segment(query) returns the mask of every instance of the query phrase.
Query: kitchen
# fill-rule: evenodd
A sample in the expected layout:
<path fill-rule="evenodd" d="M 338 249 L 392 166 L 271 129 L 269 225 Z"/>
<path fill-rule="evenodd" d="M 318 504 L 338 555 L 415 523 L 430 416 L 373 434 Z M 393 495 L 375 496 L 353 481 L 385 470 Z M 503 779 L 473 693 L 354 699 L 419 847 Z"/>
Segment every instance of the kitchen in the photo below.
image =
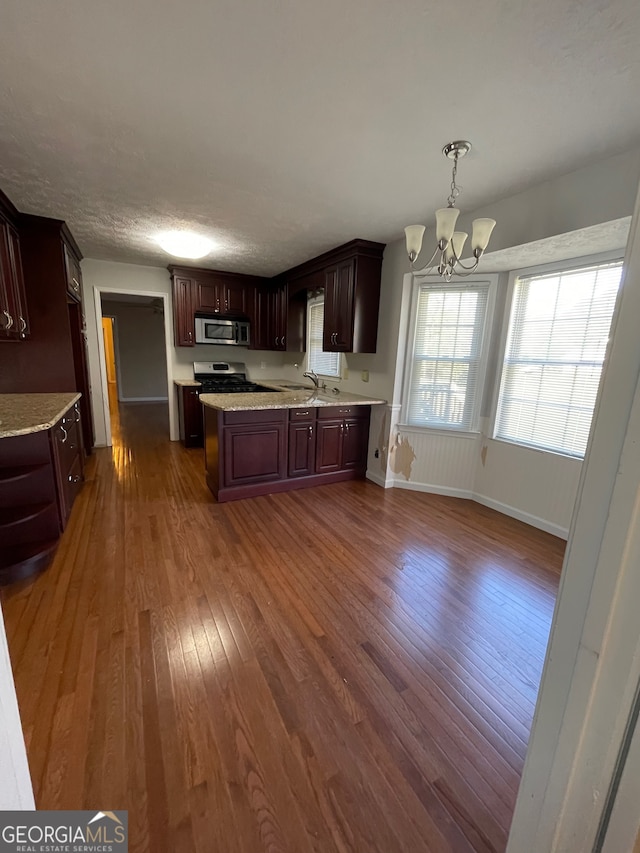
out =
<path fill-rule="evenodd" d="M 625 136 L 622 118 L 615 145 L 600 141 L 576 158 L 565 146 L 556 159 L 540 142 L 540 161 L 530 146 L 496 144 L 509 129 L 484 125 L 469 164 L 461 219 L 493 217 L 499 223 L 479 272 L 489 295 L 477 430 L 418 429 L 403 419 L 415 285 L 421 281 L 421 268 L 411 272 L 401 227 L 424 216 L 425 187 L 405 164 L 418 162 L 417 152 L 433 168 L 426 180 L 428 210 L 442 203 L 442 161 L 424 157 L 424 132 L 431 142 L 443 135 L 425 126 L 414 146 L 413 132 L 386 137 L 403 119 L 389 121 L 379 101 L 363 123 L 358 146 L 346 144 L 358 132 L 352 120 L 326 120 L 325 146 L 305 137 L 319 134 L 310 79 L 303 98 L 288 65 L 272 92 L 260 73 L 242 90 L 278 101 L 284 134 L 256 102 L 227 124 L 233 143 L 223 155 L 225 91 L 210 90 L 223 58 L 236 69 L 220 34 L 216 51 L 197 49 L 197 27 L 190 26 L 193 62 L 212 63 L 208 81 L 185 114 L 188 85 L 179 86 L 158 57 L 175 47 L 176 30 L 76 8 L 72 20 L 95 36 L 77 44 L 98 105 L 102 80 L 117 81 L 133 52 L 116 47 L 134 31 L 147 61 L 118 83 L 121 123 L 110 124 L 110 110 L 59 98 L 60 119 L 38 149 L 38 133 L 24 134 L 24 154 L 7 143 L 13 158 L 0 183 L 21 212 L 7 211 L 15 219 L 26 277 L 26 311 L 16 312 L 18 337 L 0 344 L 1 393 L 53 393 L 67 395 L 31 426 L 47 438 L 31 459 L 20 460 L 44 490 L 29 499 L 53 531 L 45 570 L 1 592 L 30 772 L 39 808 L 128 808 L 134 849 L 504 849 L 525 836 L 537 798 L 516 804 L 571 518 L 580 493 L 584 508 L 591 492 L 579 484 L 595 469 L 582 459 L 525 448 L 496 439 L 491 420 L 508 322 L 509 276 L 514 270 L 598 255 L 598 263 L 617 264 L 627 242 L 638 174 L 636 137 Z M 108 292 L 162 301 L 167 401 L 124 402 L 118 440 L 111 433 L 101 320 Z M 378 244 L 375 298 L 360 300 L 356 271 L 353 315 L 341 308 L 326 315 L 353 321 L 352 339 L 342 346 L 343 329 L 327 323 L 327 353 L 337 358 L 315 392 L 307 351 L 312 301 L 329 291 L 345 255 Z M 541 691 L 543 714 L 533 728 L 539 759 L 524 770 L 523 791 L 538 791 L 543 771 L 560 773 L 549 746 L 561 723 L 561 689 Z M 204 451 L 186 425 L 185 391 L 207 376 L 243 376 L 259 389 L 205 399 Z M 223 247 L 203 260 L 172 259 L 153 242 L 161 228 L 211 230 Z M 587 606 L 588 559 L 573 571 L 570 554 L 558 611 Z M 599 423 L 625 425 L 621 378 L 607 383 Z M 196 342 L 222 313 L 238 342 L 244 333 L 250 346 Z M 43 12 L 14 43 L 44 40 L 43 21 L 67 44 L 67 34 Z M 53 103 L 26 75 L 22 103 L 48 116 Z M 553 657 L 545 680 L 570 687 L 570 651 Z M 95 71 L 103 41 L 92 30 L 99 18 L 109 54 L 123 57 L 104 79 Z M 311 52 L 342 37 L 306 26 L 297 34 Z M 264 173 L 247 119 L 260 120 L 260 156 L 282 152 Z M 578 618 L 558 619 L 557 641 L 577 642 Z M 24 251 L 46 237 L 53 276 L 36 272 L 44 250 Z M 277 15 L 261 21 L 277 43 L 287 29 Z M 82 86 L 74 64 L 58 68 L 67 86 Z M 619 319 L 614 341 L 627 342 L 629 309 Z M 367 56 L 368 27 L 349 33 Z M 552 117 L 542 112 L 535 121 L 543 138 Z M 56 67 L 57 48 L 34 52 Z M 548 834 L 549 803 L 535 831 Z M 350 453 L 345 436 L 356 436 L 361 455 Z M 153 77 L 155 98 L 137 98 Z M 407 181 L 412 186 L 399 199 L 392 187 Z M 78 490 L 64 504 L 64 479 Z M 56 339 L 55 358 L 39 336 Z M 372 91 L 370 63 L 361 92 Z M 108 165 L 101 140 L 113 139 Z M 268 39 L 253 45 L 255 64 Z M 37 384 L 55 372 L 55 388 Z M 86 369 L 80 311 L 86 322 Z M 302 79 L 306 73 L 303 50 L 297 62 Z M 0 420 L 16 416 L 12 400 Z M 168 417 L 170 442 L 158 424 Z"/>

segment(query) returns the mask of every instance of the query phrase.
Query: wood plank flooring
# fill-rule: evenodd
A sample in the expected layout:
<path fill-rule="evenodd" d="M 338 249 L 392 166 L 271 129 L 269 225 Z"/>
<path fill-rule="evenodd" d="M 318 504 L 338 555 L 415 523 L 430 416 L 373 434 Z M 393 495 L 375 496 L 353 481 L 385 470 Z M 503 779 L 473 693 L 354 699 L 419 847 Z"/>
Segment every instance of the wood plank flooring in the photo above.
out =
<path fill-rule="evenodd" d="M 3 606 L 38 808 L 128 809 L 132 851 L 184 853 L 406 853 L 504 851 L 527 744 L 565 543 L 471 502 L 352 482 L 217 505 L 204 484 L 202 453 L 167 441 L 166 410 L 161 406 L 124 406 L 113 449 L 97 450 L 52 567 L 36 580 L 3 591 Z"/>

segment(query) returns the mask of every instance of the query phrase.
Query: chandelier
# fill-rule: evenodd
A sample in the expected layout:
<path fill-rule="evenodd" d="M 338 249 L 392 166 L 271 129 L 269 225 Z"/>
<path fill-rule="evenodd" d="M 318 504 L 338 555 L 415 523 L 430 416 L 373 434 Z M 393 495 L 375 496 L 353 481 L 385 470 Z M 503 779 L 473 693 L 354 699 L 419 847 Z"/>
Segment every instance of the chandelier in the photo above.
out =
<path fill-rule="evenodd" d="M 496 224 L 495 220 L 488 218 L 477 218 L 472 223 L 471 247 L 473 260 L 470 266 L 462 263 L 461 257 L 468 233 L 454 230 L 460 211 L 455 205 L 461 189 L 456 182 L 458 161 L 471 150 L 471 143 L 467 141 L 454 141 L 444 146 L 443 153 L 446 157 L 453 160 L 451 188 L 447 201 L 447 207 L 436 210 L 436 247 L 430 260 L 425 266 L 430 271 L 434 270 L 448 282 L 455 276 L 467 276 L 474 272 L 488 244 L 492 231 Z M 407 254 L 413 269 L 422 247 L 425 225 L 412 225 L 405 228 Z"/>

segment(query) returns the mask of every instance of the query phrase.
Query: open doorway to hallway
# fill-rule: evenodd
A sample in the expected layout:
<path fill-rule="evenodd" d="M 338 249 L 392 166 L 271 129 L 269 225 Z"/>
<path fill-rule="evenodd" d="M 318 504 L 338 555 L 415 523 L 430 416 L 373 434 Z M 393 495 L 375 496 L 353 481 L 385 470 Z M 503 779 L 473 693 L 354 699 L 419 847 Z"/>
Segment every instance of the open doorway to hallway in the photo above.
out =
<path fill-rule="evenodd" d="M 169 438 L 169 425 L 164 306 L 163 299 L 145 295 L 114 293 L 101 293 L 102 329 L 106 391 L 111 427 L 111 440 L 113 444 L 121 443 L 123 427 L 131 420 L 143 425 L 148 419 Z"/>

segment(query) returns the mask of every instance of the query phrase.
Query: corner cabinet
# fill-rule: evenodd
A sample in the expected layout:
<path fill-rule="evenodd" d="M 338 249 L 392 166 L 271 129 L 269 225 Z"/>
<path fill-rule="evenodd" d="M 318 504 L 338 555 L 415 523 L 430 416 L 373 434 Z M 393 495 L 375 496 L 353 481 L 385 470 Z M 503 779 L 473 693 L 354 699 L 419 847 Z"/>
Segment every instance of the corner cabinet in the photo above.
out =
<path fill-rule="evenodd" d="M 313 282 L 314 288 L 324 288 L 325 305 L 323 335 L 323 350 L 329 352 L 376 353 L 381 279 L 382 258 L 385 245 L 363 240 L 354 240 L 286 273 L 291 295 L 302 289 L 310 289 L 309 282 Z"/>
<path fill-rule="evenodd" d="M 208 486 L 219 502 L 365 477 L 370 416 L 370 405 L 357 406 L 336 406 L 223 412 L 204 405 L 205 427 L 205 457 Z"/>
<path fill-rule="evenodd" d="M 77 402 L 51 429 L 29 434 L 0 439 L 0 537 L 2 541 L 0 552 L 0 586 L 28 577 L 45 569 L 53 557 L 61 533 L 65 528 L 75 499 L 84 481 L 84 458 L 79 406 Z"/>

